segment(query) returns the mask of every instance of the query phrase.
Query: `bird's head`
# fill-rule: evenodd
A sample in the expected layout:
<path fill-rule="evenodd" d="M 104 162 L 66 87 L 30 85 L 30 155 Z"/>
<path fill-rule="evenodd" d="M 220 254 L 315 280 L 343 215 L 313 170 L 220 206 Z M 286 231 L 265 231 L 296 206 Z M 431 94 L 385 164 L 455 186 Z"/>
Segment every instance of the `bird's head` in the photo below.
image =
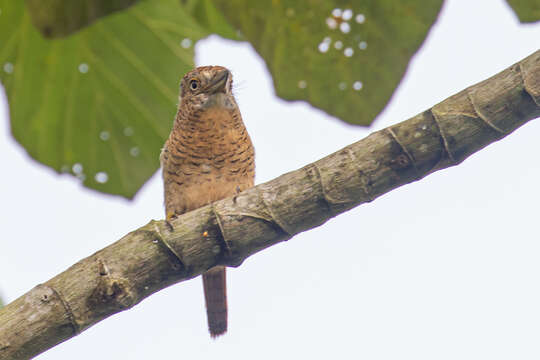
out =
<path fill-rule="evenodd" d="M 187 105 L 195 110 L 206 109 L 213 107 L 223 107 L 231 109 L 236 106 L 232 92 L 232 75 L 229 70 L 221 66 L 202 66 L 194 69 L 185 74 L 181 82 L 180 89 L 180 94 L 179 98 L 181 106 Z"/>

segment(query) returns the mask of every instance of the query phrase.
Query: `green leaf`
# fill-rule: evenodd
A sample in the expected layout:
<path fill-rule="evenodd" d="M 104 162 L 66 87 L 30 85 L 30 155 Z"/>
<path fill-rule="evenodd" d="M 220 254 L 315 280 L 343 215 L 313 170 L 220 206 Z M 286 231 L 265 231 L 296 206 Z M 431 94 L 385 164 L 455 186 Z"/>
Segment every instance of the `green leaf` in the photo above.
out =
<path fill-rule="evenodd" d="M 234 40 L 244 40 L 237 30 L 228 23 L 221 11 L 216 8 L 212 0 L 183 0 L 184 7 L 199 23 L 199 24 L 210 32 L 215 33 L 225 38 L 228 38 Z"/>
<path fill-rule="evenodd" d="M 303 100 L 351 124 L 369 125 L 386 104 L 405 73 L 408 63 L 425 38 L 441 7 L 443 1 L 403 0 L 327 1 L 319 0 L 297 1 L 292 0 L 282 1 L 214 0 L 216 6 L 235 27 L 239 29 L 265 61 L 273 77 L 277 94 L 287 100 Z"/>
<path fill-rule="evenodd" d="M 540 20 L 540 0 L 507 0 L 508 3 L 513 9 L 519 17 L 520 22 L 524 23 L 528 23 L 535 22 Z"/>
<path fill-rule="evenodd" d="M 66 0 L 25 0 L 33 23 L 41 32 L 45 37 L 59 37 L 66 36 L 88 25 L 101 17 L 116 11 L 124 9 L 134 4 L 138 0 L 80 0 L 76 1 Z"/>
<path fill-rule="evenodd" d="M 211 32 L 233 39 L 239 38 L 238 28 L 265 59 L 273 75 L 278 95 L 288 100 L 304 100 L 348 122 L 366 125 L 382 110 L 404 73 L 409 60 L 420 45 L 439 10 L 441 1 L 422 2 L 410 0 L 398 3 L 388 0 L 357 2 L 310 0 L 305 2 L 287 1 L 258 2 L 211 0 L 146 0 L 121 11 L 136 0 L 84 0 L 75 4 L 62 0 L 51 0 L 46 7 L 38 0 L 27 0 L 29 11 L 21 1 L 0 0 L 2 21 L 0 25 L 0 78 L 6 89 L 10 107 L 12 133 L 33 158 L 61 172 L 70 172 L 82 179 L 85 186 L 109 193 L 132 197 L 157 168 L 159 151 L 170 130 L 175 108 L 178 78 L 192 67 L 192 43 Z M 66 38 L 47 40 L 30 24 L 32 20 L 47 35 L 64 35 L 87 25 L 101 17 L 97 22 Z"/>
<path fill-rule="evenodd" d="M 179 4 L 177 0 L 142 1 L 127 10 L 110 15 L 67 38 L 47 40 L 34 28 L 22 1 L 0 0 L 1 17 L 0 28 L 0 78 L 6 90 L 9 103 L 12 133 L 32 157 L 60 172 L 70 172 L 82 179 L 85 186 L 104 192 L 131 198 L 158 167 L 159 152 L 171 128 L 176 109 L 178 84 L 181 76 L 192 67 L 194 42 L 207 34 Z"/>

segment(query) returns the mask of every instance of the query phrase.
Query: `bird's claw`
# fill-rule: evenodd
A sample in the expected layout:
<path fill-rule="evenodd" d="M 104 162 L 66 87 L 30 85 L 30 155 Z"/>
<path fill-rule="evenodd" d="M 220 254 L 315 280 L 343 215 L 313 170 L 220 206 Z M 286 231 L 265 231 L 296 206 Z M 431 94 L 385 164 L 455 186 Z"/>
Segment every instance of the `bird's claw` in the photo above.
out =
<path fill-rule="evenodd" d="M 173 212 L 168 212 L 165 220 L 165 224 L 168 228 L 170 232 L 173 232 L 174 228 L 171 222 L 169 222 L 176 218 L 176 214 Z"/>

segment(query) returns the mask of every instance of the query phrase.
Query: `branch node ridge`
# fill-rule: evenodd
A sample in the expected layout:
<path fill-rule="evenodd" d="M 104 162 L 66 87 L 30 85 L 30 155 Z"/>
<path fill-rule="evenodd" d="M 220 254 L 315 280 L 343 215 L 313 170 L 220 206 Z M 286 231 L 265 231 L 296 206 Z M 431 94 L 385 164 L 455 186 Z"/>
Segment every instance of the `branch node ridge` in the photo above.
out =
<path fill-rule="evenodd" d="M 410 162 L 413 166 L 415 170 L 416 176 L 416 180 L 417 180 L 421 179 L 421 175 L 417 165 L 416 159 L 413 156 L 408 150 L 405 145 L 401 142 L 391 127 L 387 127 L 387 131 L 392 139 L 397 143 L 409 160 Z"/>
<path fill-rule="evenodd" d="M 40 285 L 43 286 L 49 289 L 59 300 L 62 304 L 66 313 L 70 323 L 73 329 L 74 334 L 76 335 L 80 333 L 80 327 L 76 320 L 73 312 L 69 304 L 64 298 L 59 291 L 58 291 L 53 287 L 49 285 L 44 284 Z"/>
<path fill-rule="evenodd" d="M 260 188 L 260 186 L 254 187 L 257 191 L 261 200 L 272 219 L 271 222 L 272 222 L 278 225 L 281 230 L 282 231 L 290 237 L 294 236 L 294 231 L 291 230 L 286 223 L 279 218 L 272 210 L 271 206 L 270 205 L 265 198 L 263 193 Z"/>
<path fill-rule="evenodd" d="M 484 115 L 479 108 L 475 103 L 472 96 L 470 91 L 468 89 L 466 92 L 467 96 L 467 100 L 468 99 L 478 118 L 483 121 L 486 125 L 502 136 L 506 136 L 509 132 L 501 129 L 488 119 L 488 116 Z"/>
<path fill-rule="evenodd" d="M 165 239 L 162 234 L 158 225 L 157 226 L 158 222 L 154 222 L 153 224 L 154 228 L 154 232 L 157 236 L 156 237 L 158 241 L 170 251 L 181 265 L 183 269 L 187 269 L 185 264 L 181 257 L 176 251 Z"/>
<path fill-rule="evenodd" d="M 449 148 L 448 140 L 447 139 L 442 129 L 438 116 L 433 110 L 433 108 L 432 108 L 428 110 L 432 117 L 438 129 L 439 134 L 442 140 L 443 146 L 444 149 L 448 157 L 451 161 L 451 165 L 455 165 L 458 164 L 458 163 Z"/>
<path fill-rule="evenodd" d="M 232 255 L 232 251 L 226 238 L 226 237 L 223 225 L 219 214 L 216 209 L 214 205 L 214 203 L 213 202 L 210 206 L 213 214 L 216 220 L 216 222 L 220 231 L 220 234 L 219 238 L 221 238 L 223 247 L 226 251 L 228 256 Z"/>

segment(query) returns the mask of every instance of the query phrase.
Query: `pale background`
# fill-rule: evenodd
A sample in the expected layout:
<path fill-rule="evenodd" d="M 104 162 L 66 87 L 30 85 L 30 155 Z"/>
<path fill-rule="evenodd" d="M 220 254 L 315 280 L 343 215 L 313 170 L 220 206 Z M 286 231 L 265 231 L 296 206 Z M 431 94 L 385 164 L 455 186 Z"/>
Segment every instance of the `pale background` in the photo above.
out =
<path fill-rule="evenodd" d="M 207 333 L 200 278 L 170 287 L 148 298 L 134 308 L 114 316 L 38 357 L 42 359 L 287 359 L 291 358 L 396 359 L 538 359 L 540 355 L 540 238 L 538 224 L 540 168 L 538 145 L 540 122 L 533 121 L 506 138 L 488 147 L 455 168 L 441 171 L 340 216 L 322 226 L 249 258 L 242 266 L 229 272 L 230 333 L 214 342 Z M 197 64 L 223 64 L 231 69 L 239 86 L 237 98 L 257 151 L 257 183 L 265 182 L 287 171 L 294 170 L 366 136 L 370 132 L 407 119 L 472 84 L 491 76 L 540 48 L 540 24 L 521 26 L 504 1 L 449 0 L 386 110 L 377 119 L 372 130 L 350 127 L 303 103 L 287 103 L 275 98 L 270 77 L 262 61 L 248 44 L 225 41 L 213 36 L 197 45 Z M 30 160 L 23 149 L 10 137 L 4 94 L 1 106 L 0 148 L 2 171 L 0 178 L 0 222 L 3 236 L 0 246 L 0 291 L 8 302 L 151 219 L 163 219 L 161 176 L 155 175 L 132 202 L 83 189 L 71 175 L 57 176 L 53 171 Z"/>

